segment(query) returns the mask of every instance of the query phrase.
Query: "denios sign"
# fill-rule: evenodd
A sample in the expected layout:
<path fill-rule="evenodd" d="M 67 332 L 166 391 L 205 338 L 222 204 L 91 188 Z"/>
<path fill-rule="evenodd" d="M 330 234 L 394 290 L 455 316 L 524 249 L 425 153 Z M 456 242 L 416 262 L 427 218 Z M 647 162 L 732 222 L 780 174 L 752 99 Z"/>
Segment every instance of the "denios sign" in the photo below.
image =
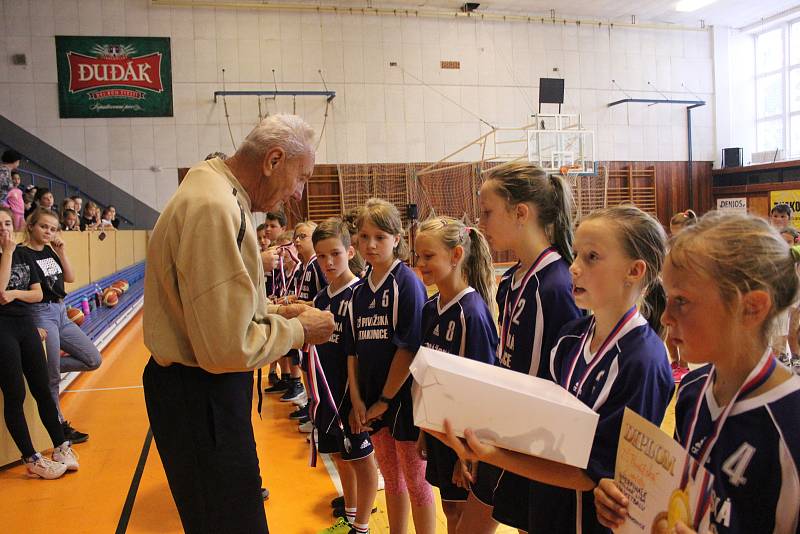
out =
<path fill-rule="evenodd" d="M 170 38 L 132 37 L 99 37 L 55 36 L 56 43 L 59 95 L 60 118 L 152 117 L 173 115 L 170 45 Z"/>

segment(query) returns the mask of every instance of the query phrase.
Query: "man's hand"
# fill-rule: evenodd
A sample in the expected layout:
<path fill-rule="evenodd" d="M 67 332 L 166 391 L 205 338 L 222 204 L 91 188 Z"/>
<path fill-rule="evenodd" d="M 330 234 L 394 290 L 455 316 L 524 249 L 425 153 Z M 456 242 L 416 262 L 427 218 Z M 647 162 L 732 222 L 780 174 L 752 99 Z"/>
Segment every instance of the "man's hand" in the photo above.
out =
<path fill-rule="evenodd" d="M 309 305 L 299 303 L 297 304 L 279 305 L 277 312 L 278 314 L 287 319 L 290 319 L 296 317 L 309 310 L 312 309 Z"/>
<path fill-rule="evenodd" d="M 332 312 L 326 311 L 322 311 L 314 308 L 310 308 L 297 316 L 303 327 L 305 336 L 304 339 L 306 344 L 321 344 L 327 342 L 333 332 L 335 326 Z"/>
<path fill-rule="evenodd" d="M 263 267 L 265 272 L 269 272 L 274 270 L 278 268 L 279 264 L 279 255 L 276 247 L 271 247 L 266 250 L 261 252 L 261 256 Z"/>

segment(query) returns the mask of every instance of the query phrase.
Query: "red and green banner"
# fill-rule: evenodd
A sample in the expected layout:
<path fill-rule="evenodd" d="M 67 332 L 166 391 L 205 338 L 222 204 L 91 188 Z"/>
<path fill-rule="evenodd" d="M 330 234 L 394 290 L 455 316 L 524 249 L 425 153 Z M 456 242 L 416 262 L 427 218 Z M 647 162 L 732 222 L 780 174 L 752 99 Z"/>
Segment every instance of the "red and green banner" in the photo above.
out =
<path fill-rule="evenodd" d="M 56 44 L 60 118 L 156 117 L 173 116 L 170 39 L 153 37 L 113 37 L 55 36 Z"/>

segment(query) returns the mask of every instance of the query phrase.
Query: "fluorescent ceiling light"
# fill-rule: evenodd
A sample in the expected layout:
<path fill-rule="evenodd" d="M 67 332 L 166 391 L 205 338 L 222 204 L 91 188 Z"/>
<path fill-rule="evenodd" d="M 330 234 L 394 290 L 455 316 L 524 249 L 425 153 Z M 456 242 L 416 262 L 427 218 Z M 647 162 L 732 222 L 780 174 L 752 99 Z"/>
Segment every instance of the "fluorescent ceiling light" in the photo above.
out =
<path fill-rule="evenodd" d="M 676 11 L 683 12 L 690 12 L 695 11 L 706 6 L 715 2 L 717 0 L 680 0 L 675 7 Z"/>

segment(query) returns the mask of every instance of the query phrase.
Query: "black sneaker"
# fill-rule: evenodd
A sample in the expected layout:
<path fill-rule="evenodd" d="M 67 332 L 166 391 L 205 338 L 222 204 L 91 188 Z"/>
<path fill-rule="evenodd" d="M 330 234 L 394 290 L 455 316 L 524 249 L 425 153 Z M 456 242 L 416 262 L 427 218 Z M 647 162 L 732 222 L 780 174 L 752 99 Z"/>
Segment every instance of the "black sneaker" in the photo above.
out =
<path fill-rule="evenodd" d="M 76 444 L 86 442 L 89 438 L 89 434 L 81 432 L 73 428 L 67 420 L 62 423 L 62 428 L 65 439 L 69 441 L 73 444 Z"/>
<path fill-rule="evenodd" d="M 299 408 L 293 412 L 289 415 L 289 419 L 294 420 L 299 420 L 305 418 L 303 417 L 308 417 L 309 412 L 308 411 L 308 406 L 307 404 L 304 406 Z"/>
<path fill-rule="evenodd" d="M 344 496 L 339 496 L 331 500 L 330 504 L 331 508 L 344 508 L 345 504 Z"/>
<path fill-rule="evenodd" d="M 302 397 L 305 393 L 303 385 L 299 379 L 291 381 L 286 391 L 280 399 L 281 402 L 291 402 Z"/>
<path fill-rule="evenodd" d="M 268 374 L 268 382 L 270 386 L 274 386 L 276 384 L 281 380 L 279 376 L 275 373 L 274 372 Z"/>
<path fill-rule="evenodd" d="M 283 393 L 287 390 L 289 386 L 289 382 L 283 379 L 279 379 L 277 383 L 269 387 L 264 389 L 264 392 L 269 394 L 278 393 Z"/>
<path fill-rule="evenodd" d="M 298 423 L 302 425 L 303 424 L 310 422 L 310 418 L 309 416 L 305 416 L 297 420 Z"/>

